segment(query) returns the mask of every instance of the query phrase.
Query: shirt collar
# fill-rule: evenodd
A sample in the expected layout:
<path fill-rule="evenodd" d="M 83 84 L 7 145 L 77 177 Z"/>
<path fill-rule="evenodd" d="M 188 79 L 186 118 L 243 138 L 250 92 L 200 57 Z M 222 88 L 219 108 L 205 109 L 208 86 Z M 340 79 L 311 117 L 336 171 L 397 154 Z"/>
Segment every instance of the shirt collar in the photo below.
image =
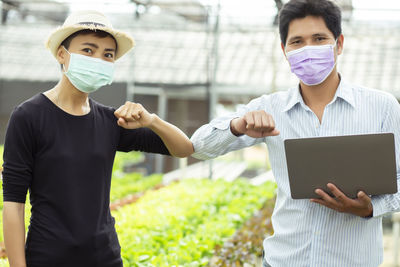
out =
<path fill-rule="evenodd" d="M 298 85 L 298 86 L 289 90 L 288 99 L 288 100 L 287 104 L 283 110 L 283 112 L 286 112 L 293 108 L 296 104 L 304 102 L 300 92 L 300 85 Z"/>
<path fill-rule="evenodd" d="M 349 104 L 354 108 L 355 108 L 355 102 L 352 86 L 342 79 L 341 80 L 335 95 L 334 100 L 336 100 L 336 98 L 340 98 L 342 99 Z"/>
<path fill-rule="evenodd" d="M 354 109 L 355 107 L 355 102 L 354 97 L 351 86 L 341 79 L 338 87 L 334 97 L 331 103 L 335 102 L 337 98 L 341 98 L 342 99 L 346 102 L 350 104 Z M 306 106 L 300 92 L 300 85 L 299 85 L 295 88 L 291 88 L 288 95 L 288 100 L 287 104 L 283 110 L 283 112 L 286 112 L 290 110 L 299 103 L 304 106 Z"/>

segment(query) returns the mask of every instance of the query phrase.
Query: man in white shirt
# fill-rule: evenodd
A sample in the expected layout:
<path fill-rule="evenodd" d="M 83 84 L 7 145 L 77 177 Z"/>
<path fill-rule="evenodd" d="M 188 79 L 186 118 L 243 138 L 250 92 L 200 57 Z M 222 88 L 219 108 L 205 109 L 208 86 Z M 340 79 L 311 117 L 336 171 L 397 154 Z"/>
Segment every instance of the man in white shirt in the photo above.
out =
<path fill-rule="evenodd" d="M 285 139 L 308 137 L 391 132 L 395 134 L 398 188 L 400 188 L 400 105 L 394 97 L 384 92 L 353 85 L 344 81 L 336 70 L 336 62 L 343 49 L 344 37 L 341 31 L 341 9 L 331 0 L 291 0 L 282 8 L 279 18 L 279 26 L 282 50 L 286 57 L 293 73 L 299 78 L 299 85 L 286 91 L 262 96 L 254 100 L 234 113 L 214 120 L 198 129 L 191 139 L 195 149 L 194 157 L 201 159 L 213 158 L 231 151 L 265 142 L 268 146 L 272 168 L 278 186 L 276 203 L 272 219 L 274 235 L 265 239 L 263 265 L 277 267 L 299 266 L 332 267 L 377 267 L 383 260 L 382 227 L 382 216 L 400 209 L 400 193 L 369 197 L 366 192 L 359 192 L 356 199 L 350 199 L 331 183 L 327 185 L 334 197 L 319 189 L 315 192 L 322 198 L 307 200 L 295 200 L 291 198 L 283 143 Z"/>

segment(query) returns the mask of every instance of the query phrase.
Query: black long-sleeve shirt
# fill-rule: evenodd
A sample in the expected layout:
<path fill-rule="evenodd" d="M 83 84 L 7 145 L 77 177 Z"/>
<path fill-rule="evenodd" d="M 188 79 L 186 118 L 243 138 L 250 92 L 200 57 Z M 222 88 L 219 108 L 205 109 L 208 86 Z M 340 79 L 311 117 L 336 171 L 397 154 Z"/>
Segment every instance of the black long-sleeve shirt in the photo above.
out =
<path fill-rule="evenodd" d="M 90 99 L 91 110 L 87 115 L 75 116 L 67 113 L 60 109 L 43 94 L 38 94 L 15 108 L 11 116 L 7 130 L 4 151 L 3 189 L 4 201 L 24 203 L 29 188 L 32 212 L 26 245 L 26 256 L 28 266 L 54 267 L 71 266 L 121 266 L 120 248 L 109 207 L 109 200 L 112 166 L 116 151 L 130 151 L 135 150 L 165 154 L 169 153 L 161 138 L 149 129 L 126 130 L 118 126 L 113 108 L 104 106 Z"/>

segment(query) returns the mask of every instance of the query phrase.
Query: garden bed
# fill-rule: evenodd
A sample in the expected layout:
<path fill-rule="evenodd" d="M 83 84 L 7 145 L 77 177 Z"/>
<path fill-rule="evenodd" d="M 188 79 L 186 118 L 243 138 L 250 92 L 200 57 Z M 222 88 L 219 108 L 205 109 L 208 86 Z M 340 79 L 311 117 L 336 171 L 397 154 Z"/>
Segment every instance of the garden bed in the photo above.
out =
<path fill-rule="evenodd" d="M 247 179 L 239 179 L 232 182 L 227 182 L 222 180 L 194 179 L 183 180 L 166 186 L 162 186 L 162 175 L 153 175 L 145 177 L 137 173 L 127 174 L 123 172 L 125 162 L 134 162 L 140 159 L 140 153 L 117 153 L 114 166 L 110 200 L 112 212 L 116 219 L 116 227 L 121 245 L 124 266 L 135 266 L 139 267 L 152 266 L 159 267 L 168 266 L 242 266 L 246 263 L 253 263 L 260 257 L 262 250 L 262 241 L 266 235 L 272 234 L 272 227 L 270 221 L 276 185 L 270 182 L 258 186 L 254 186 L 248 183 Z M 26 220 L 28 225 L 30 214 L 30 204 L 26 203 Z M 4 245 L 0 247 L 0 256 L 5 256 Z M 0 263 L 0 267 L 7 266 L 7 261 L 3 259 Z M 3 204 L 1 200 L 0 209 L 0 227 L 2 227 L 1 209 Z M 0 235 L 1 243 L 4 235 Z"/>
<path fill-rule="evenodd" d="M 223 246 L 216 246 L 215 249 L 214 255 L 211 260 L 209 266 L 212 267 L 231 267 L 254 266 L 258 266 L 261 261 L 263 246 L 263 242 L 265 238 L 273 234 L 273 229 L 271 219 L 272 214 L 275 202 L 275 199 L 268 199 L 260 211 L 246 222 L 234 235 L 229 241 L 225 242 Z"/>
<path fill-rule="evenodd" d="M 122 249 L 122 255 L 125 266 L 206 266 L 215 253 L 214 248 L 221 246 L 234 235 L 237 230 L 250 218 L 257 213 L 266 201 L 274 196 L 275 184 L 267 183 L 260 186 L 252 186 L 246 181 L 241 179 L 233 182 L 202 180 L 192 180 L 188 179 L 161 189 L 157 191 L 149 191 L 134 204 L 126 206 L 113 213 L 116 219 L 116 226 Z"/>

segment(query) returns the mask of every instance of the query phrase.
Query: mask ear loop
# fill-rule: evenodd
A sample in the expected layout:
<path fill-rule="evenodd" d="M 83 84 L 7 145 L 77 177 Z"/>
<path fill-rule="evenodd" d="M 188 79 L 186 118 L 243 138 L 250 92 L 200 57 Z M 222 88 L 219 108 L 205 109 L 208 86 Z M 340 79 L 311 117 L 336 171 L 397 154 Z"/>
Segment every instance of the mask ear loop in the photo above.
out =
<path fill-rule="evenodd" d="M 335 39 L 335 43 L 333 47 L 334 49 L 335 47 L 337 51 L 337 47 L 338 39 L 339 38 Z"/>
<path fill-rule="evenodd" d="M 333 47 L 334 51 L 336 48 L 336 54 L 335 63 L 334 67 L 336 67 L 338 54 L 337 55 L 338 50 L 337 49 L 338 47 L 337 46 L 338 38 L 336 38 L 335 43 Z"/>
<path fill-rule="evenodd" d="M 70 56 L 71 59 L 71 53 L 66 49 L 64 45 L 61 46 L 65 49 L 65 50 Z M 65 64 L 62 64 L 62 66 L 65 74 L 67 71 L 65 68 Z"/>

